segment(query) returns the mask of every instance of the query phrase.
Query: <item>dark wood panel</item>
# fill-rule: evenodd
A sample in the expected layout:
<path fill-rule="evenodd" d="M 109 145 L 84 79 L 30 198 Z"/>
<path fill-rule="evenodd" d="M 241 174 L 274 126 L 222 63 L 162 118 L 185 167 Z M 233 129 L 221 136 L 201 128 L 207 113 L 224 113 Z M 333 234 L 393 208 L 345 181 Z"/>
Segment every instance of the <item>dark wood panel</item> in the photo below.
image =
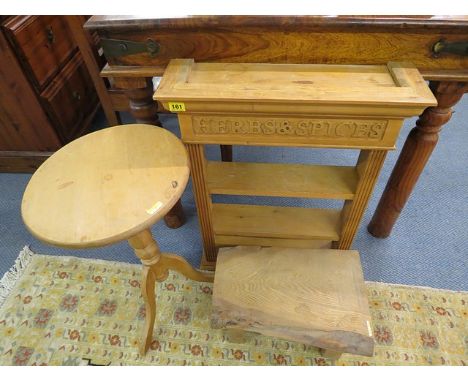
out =
<path fill-rule="evenodd" d="M 123 90 L 119 89 L 109 89 L 108 92 L 109 95 L 111 100 L 113 110 L 118 111 L 130 111 L 130 108 L 128 99 Z"/>
<path fill-rule="evenodd" d="M 150 37 L 160 45 L 159 51 L 153 58 L 147 53 L 143 53 L 114 57 L 107 57 L 110 65 L 133 66 L 164 66 L 173 58 L 194 58 L 197 62 L 306 63 L 339 64 L 385 64 L 390 61 L 411 61 L 421 70 L 466 70 L 468 66 L 468 57 L 451 54 L 442 54 L 438 57 L 433 56 L 432 49 L 435 43 L 442 39 L 449 41 L 468 41 L 468 32 L 458 35 L 410 33 L 406 32 L 390 33 L 384 32 L 380 33 L 316 32 L 270 30 L 253 27 L 252 28 L 213 30 L 204 29 L 190 30 L 137 30 L 126 33 L 122 31 L 109 34 L 111 38 L 144 42 Z"/>
<path fill-rule="evenodd" d="M 426 109 L 416 122 L 416 126 L 411 130 L 389 179 L 374 215 L 368 227 L 369 232 L 374 236 L 383 238 L 389 236 L 393 226 L 402 210 L 439 139 L 439 133 L 452 116 L 452 108 L 468 90 L 468 82 L 442 82 L 430 81 L 430 87 L 437 100 L 438 105 Z"/>
<path fill-rule="evenodd" d="M 118 114 L 116 114 L 106 86 L 107 80 L 100 77 L 100 70 L 102 69 L 101 58 L 98 52 L 97 43 L 92 33 L 90 33 L 86 30 L 83 29 L 83 18 L 75 15 L 65 16 L 68 25 L 74 39 L 79 48 L 79 51 L 82 57 L 101 103 L 102 108 L 105 114 L 109 126 L 117 125 L 121 123 Z"/>
<path fill-rule="evenodd" d="M 88 20 L 87 27 L 95 29 L 119 30 L 132 29 L 170 28 L 174 29 L 187 28 L 229 28 L 234 27 L 238 28 L 251 27 L 273 28 L 283 30 L 287 29 L 328 30 L 369 30 L 378 31 L 403 30 L 420 31 L 437 30 L 447 32 L 456 32 L 460 30 L 466 30 L 468 26 L 468 16 L 432 16 L 428 15 L 394 16 L 390 15 L 368 16 L 193 16 L 158 18 L 148 18 L 136 16 L 114 16 L 93 16 Z"/>
<path fill-rule="evenodd" d="M 21 150 L 54 151 L 60 147 L 61 143 L 40 103 L 37 98 L 33 88 L 24 74 L 14 54 L 11 50 L 4 36 L 0 32 L 0 150 Z"/>
<path fill-rule="evenodd" d="M 32 74 L 33 79 L 39 88 L 45 86 L 60 69 L 71 56 L 76 51 L 77 47 L 71 35 L 70 31 L 64 18 L 60 16 L 16 16 L 6 22 L 4 27 L 8 34 L 9 39 L 17 51 L 17 54 L 22 58 L 24 67 Z"/>
<path fill-rule="evenodd" d="M 97 95 L 92 82 L 81 55 L 77 54 L 74 57 L 54 79 L 44 92 L 40 95 L 48 112 L 65 144 L 78 136 L 78 132 L 84 129 L 84 125 L 87 118 L 93 111 L 97 103 Z"/>
<path fill-rule="evenodd" d="M 25 173 L 32 173 L 46 160 L 54 153 L 52 152 L 43 152 L 21 151 L 0 151 L 0 172 Z"/>

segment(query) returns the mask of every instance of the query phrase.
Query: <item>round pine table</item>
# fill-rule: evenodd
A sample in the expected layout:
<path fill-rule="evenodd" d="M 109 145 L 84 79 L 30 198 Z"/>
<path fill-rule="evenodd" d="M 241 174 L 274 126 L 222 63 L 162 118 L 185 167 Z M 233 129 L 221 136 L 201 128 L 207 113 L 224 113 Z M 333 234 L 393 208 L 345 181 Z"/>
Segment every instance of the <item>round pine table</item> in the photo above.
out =
<path fill-rule="evenodd" d="M 33 175 L 24 192 L 21 210 L 24 223 L 30 232 L 43 242 L 64 248 L 80 248 L 99 247 L 127 240 L 143 264 L 142 294 L 146 305 L 146 320 L 139 352 L 145 354 L 151 342 L 156 312 L 155 281 L 162 281 L 167 277 L 169 269 L 177 270 L 187 277 L 199 281 L 213 281 L 213 274 L 196 270 L 183 258 L 173 254 L 161 253 L 157 243 L 152 236 L 150 228 L 170 210 L 181 197 L 189 178 L 189 163 L 185 147 L 177 137 L 163 128 L 141 124 L 127 124 L 104 129 L 84 136 L 64 146 L 43 163 Z"/>

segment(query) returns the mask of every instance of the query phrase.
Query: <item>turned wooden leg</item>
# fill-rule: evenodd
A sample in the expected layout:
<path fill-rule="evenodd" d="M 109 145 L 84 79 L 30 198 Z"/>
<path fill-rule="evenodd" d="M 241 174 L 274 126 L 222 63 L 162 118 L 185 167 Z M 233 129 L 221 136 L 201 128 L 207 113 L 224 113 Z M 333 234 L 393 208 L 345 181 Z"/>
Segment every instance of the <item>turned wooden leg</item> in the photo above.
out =
<path fill-rule="evenodd" d="M 130 77 L 119 77 L 114 79 L 115 85 L 116 88 L 123 89 L 129 101 L 130 111 L 132 115 L 138 123 L 149 124 L 160 126 L 162 125 L 158 118 L 157 111 L 157 104 L 153 100 L 153 87 L 152 78 Z M 178 228 L 184 224 L 185 220 L 185 216 L 180 199 L 166 215 L 164 219 L 166 224 L 170 228 Z"/>
<path fill-rule="evenodd" d="M 146 314 L 145 323 L 139 348 L 141 356 L 145 354 L 151 344 L 156 314 L 156 302 L 155 285 L 156 281 L 162 281 L 167 277 L 168 273 L 167 269 L 160 266 L 161 254 L 158 246 L 156 242 L 153 238 L 149 230 L 145 230 L 127 240 L 133 249 L 136 255 L 141 261 L 143 265 L 142 293 L 146 309 Z"/>
<path fill-rule="evenodd" d="M 430 87 L 438 102 L 438 106 L 427 108 L 416 122 L 416 127 L 412 129 L 408 136 L 401 153 L 394 168 L 367 230 L 374 236 L 383 238 L 389 236 L 394 225 L 413 189 L 438 140 L 438 134 L 444 124 L 450 120 L 452 112 L 451 107 L 457 103 L 467 89 L 467 83 L 461 82 L 442 82 L 430 81 Z"/>
<path fill-rule="evenodd" d="M 133 249 L 136 255 L 141 261 L 143 265 L 142 282 L 141 287 L 146 309 L 146 317 L 139 348 L 141 356 L 146 353 L 152 341 L 152 336 L 156 315 L 156 297 L 155 286 L 156 282 L 164 281 L 167 277 L 170 269 L 174 270 L 193 280 L 203 282 L 213 282 L 214 278 L 214 273 L 201 271 L 193 268 L 184 258 L 173 254 L 161 253 L 158 246 L 148 228 L 127 240 Z"/>
<path fill-rule="evenodd" d="M 233 152 L 232 145 L 220 145 L 221 157 L 222 161 L 227 162 L 232 162 L 233 154 Z"/>

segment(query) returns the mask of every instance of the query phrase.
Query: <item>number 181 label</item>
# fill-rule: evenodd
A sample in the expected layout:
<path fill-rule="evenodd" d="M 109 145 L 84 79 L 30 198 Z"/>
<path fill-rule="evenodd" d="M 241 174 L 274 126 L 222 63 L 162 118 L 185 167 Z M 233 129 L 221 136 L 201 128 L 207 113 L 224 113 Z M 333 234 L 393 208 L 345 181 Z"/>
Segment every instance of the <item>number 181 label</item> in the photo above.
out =
<path fill-rule="evenodd" d="M 169 102 L 168 104 L 170 112 L 179 112 L 186 111 L 185 106 L 185 104 L 181 102 Z"/>

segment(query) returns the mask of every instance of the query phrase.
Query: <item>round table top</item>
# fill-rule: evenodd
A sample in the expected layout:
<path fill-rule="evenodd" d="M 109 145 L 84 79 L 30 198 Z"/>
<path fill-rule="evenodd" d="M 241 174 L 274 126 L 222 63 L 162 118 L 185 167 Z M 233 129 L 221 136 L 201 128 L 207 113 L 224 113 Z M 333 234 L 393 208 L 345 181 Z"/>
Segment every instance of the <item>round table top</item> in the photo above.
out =
<path fill-rule="evenodd" d="M 189 165 L 187 153 L 183 144 L 176 136 L 164 129 L 152 125 L 128 124 L 104 129 L 84 136 L 64 146 L 43 163 L 33 175 L 24 193 L 21 210 L 24 223 L 32 234 L 42 241 L 58 246 L 74 248 L 101 246 L 127 239 L 152 225 L 167 213 L 182 195 L 189 177 Z"/>

